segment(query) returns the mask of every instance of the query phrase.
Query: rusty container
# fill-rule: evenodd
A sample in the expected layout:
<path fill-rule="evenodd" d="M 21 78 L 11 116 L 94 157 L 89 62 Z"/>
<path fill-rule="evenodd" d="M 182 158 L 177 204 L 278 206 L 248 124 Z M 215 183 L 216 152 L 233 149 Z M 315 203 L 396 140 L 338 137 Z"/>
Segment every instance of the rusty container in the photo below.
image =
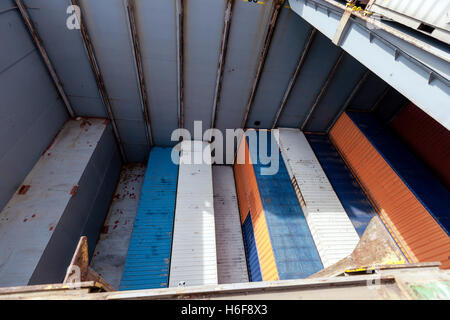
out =
<path fill-rule="evenodd" d="M 449 219 L 450 197 L 448 192 L 400 141 L 397 137 L 379 123 L 370 113 L 348 112 L 342 115 L 330 131 L 330 138 L 351 170 L 376 207 L 378 212 L 391 233 L 411 262 L 441 261 L 443 268 L 450 269 L 450 239 L 447 232 Z"/>
<path fill-rule="evenodd" d="M 302 210 L 299 204 L 288 174 L 277 145 L 273 159 L 280 165 L 276 174 L 264 175 L 260 169 L 264 166 L 259 160 L 251 157 L 260 153 L 256 152 L 261 140 L 267 137 L 268 145 L 277 143 L 269 130 L 262 139 L 257 130 L 257 143 L 251 143 L 246 137 L 242 139 L 239 147 L 238 154 L 245 154 L 245 161 L 235 161 L 234 171 L 240 212 L 249 271 L 251 281 L 268 281 L 305 278 L 322 269 L 323 267 Z"/>

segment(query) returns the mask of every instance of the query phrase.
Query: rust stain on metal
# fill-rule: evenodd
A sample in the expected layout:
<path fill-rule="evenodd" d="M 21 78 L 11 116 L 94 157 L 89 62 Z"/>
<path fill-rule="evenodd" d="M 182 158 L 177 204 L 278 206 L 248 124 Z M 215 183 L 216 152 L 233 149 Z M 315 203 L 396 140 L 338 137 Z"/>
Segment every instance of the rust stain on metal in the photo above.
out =
<path fill-rule="evenodd" d="M 349 269 L 357 269 L 363 267 L 372 267 L 382 265 L 388 265 L 407 264 L 407 259 L 398 248 L 396 244 L 386 229 L 379 217 L 373 217 L 361 238 L 357 246 L 354 250 L 351 255 L 324 269 L 312 275 L 308 278 L 333 277 L 342 274 Z"/>
<path fill-rule="evenodd" d="M 92 124 L 89 120 L 85 119 L 82 119 L 80 123 L 80 128 L 83 128 L 87 125 L 91 126 Z"/>
<path fill-rule="evenodd" d="M 149 146 L 150 148 L 153 144 L 153 141 L 151 127 L 151 122 L 150 118 L 149 109 L 148 95 L 146 87 L 146 83 L 144 75 L 144 68 L 142 62 L 142 58 L 141 54 L 140 43 L 138 34 L 136 16 L 136 9 L 135 0 L 128 0 L 127 11 L 128 9 L 128 16 L 130 24 L 131 32 L 133 43 L 134 54 L 137 71 L 138 75 L 140 91 L 144 121 L 146 125 L 146 133 Z"/>
<path fill-rule="evenodd" d="M 220 102 L 220 96 L 222 88 L 225 62 L 228 46 L 228 42 L 233 11 L 234 0 L 226 0 L 226 8 L 225 12 L 224 25 L 222 35 L 221 47 L 218 66 L 215 91 L 213 103 L 212 113 L 211 128 L 215 128 L 216 123 L 217 111 L 218 106 Z"/>
<path fill-rule="evenodd" d="M 250 95 L 246 108 L 243 120 L 242 119 L 241 127 L 245 129 L 247 122 L 251 107 L 254 100 L 259 82 L 263 68 L 265 63 L 266 57 L 270 47 L 271 42 L 278 19 L 280 11 L 284 4 L 285 0 L 276 0 L 273 4 L 271 17 L 270 19 L 270 23 L 267 30 L 263 48 L 261 52 L 258 64 L 257 70 Z"/>
<path fill-rule="evenodd" d="M 31 186 L 29 185 L 22 185 L 19 190 L 18 193 L 20 195 L 25 195 L 27 193 Z"/>
<path fill-rule="evenodd" d="M 85 46 L 91 66 L 101 97 L 106 109 L 109 119 L 111 122 L 113 130 L 120 152 L 123 162 L 127 162 L 127 160 L 114 116 L 111 105 L 110 100 L 105 87 L 103 77 L 101 73 L 100 68 L 97 62 L 94 49 L 86 26 L 83 18 L 81 18 L 80 25 L 80 30 L 84 46 Z M 77 5 L 80 9 L 82 17 L 84 16 L 83 8 L 79 0 L 71 0 L 73 5 Z"/>
<path fill-rule="evenodd" d="M 77 185 L 73 186 L 73 187 L 70 192 L 70 193 L 73 197 L 77 192 L 79 187 L 80 186 Z"/>

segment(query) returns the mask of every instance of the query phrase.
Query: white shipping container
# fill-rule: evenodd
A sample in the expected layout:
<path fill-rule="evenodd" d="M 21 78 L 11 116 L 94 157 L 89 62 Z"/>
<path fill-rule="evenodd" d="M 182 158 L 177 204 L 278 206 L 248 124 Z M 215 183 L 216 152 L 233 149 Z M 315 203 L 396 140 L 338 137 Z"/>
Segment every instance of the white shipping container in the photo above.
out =
<path fill-rule="evenodd" d="M 369 10 L 395 21 L 429 34 L 436 38 L 450 44 L 450 0 L 375 0 Z M 425 29 L 423 28 L 423 24 L 430 26 Z"/>
<path fill-rule="evenodd" d="M 212 173 L 210 161 L 210 144 L 199 141 L 187 141 L 181 143 L 181 149 L 177 192 L 171 261 L 169 277 L 169 287 L 205 285 L 218 284 L 215 227 Z"/>
<path fill-rule="evenodd" d="M 327 177 L 306 138 L 300 130 L 296 129 L 279 129 L 279 133 L 275 135 L 276 139 L 279 144 L 283 159 L 285 163 L 294 186 L 320 257 L 325 268 L 333 264 L 351 254 L 359 241 L 359 237 L 355 229 L 332 187 Z"/>
<path fill-rule="evenodd" d="M 217 257 L 218 276 L 219 284 L 236 283 L 249 282 L 242 232 L 233 171 L 232 167 L 228 166 L 213 166 L 214 205 L 214 209 L 216 233 Z"/>

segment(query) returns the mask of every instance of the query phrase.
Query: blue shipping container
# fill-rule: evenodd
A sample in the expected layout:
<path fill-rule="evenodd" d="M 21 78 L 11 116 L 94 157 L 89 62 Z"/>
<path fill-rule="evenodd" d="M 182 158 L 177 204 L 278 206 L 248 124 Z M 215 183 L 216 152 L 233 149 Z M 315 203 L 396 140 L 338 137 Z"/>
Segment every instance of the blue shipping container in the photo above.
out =
<path fill-rule="evenodd" d="M 307 134 L 305 135 L 326 175 L 356 230 L 359 236 L 361 237 L 370 221 L 377 213 L 349 169 L 329 139 L 327 135 L 319 134 Z"/>
<path fill-rule="evenodd" d="M 120 290 L 131 290 L 168 287 L 174 217 L 178 172 L 178 166 L 171 161 L 171 148 L 164 148 L 156 147 L 151 150 L 148 163 L 133 231 L 128 250 L 125 266 L 120 285 Z"/>

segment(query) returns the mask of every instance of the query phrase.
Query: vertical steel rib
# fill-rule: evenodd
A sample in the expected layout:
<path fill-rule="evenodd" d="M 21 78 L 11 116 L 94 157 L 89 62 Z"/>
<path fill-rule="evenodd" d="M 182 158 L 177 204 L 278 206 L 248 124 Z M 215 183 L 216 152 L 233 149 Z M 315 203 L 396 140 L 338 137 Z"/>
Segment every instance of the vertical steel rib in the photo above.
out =
<path fill-rule="evenodd" d="M 140 44 L 137 26 L 136 15 L 136 9 L 135 0 L 128 0 L 127 4 L 127 8 L 129 21 L 130 30 L 132 38 L 133 44 L 133 50 L 139 83 L 139 87 L 141 99 L 143 116 L 146 126 L 146 130 L 147 140 L 150 148 L 152 147 L 153 143 L 151 124 L 149 109 L 148 95 L 147 92 L 141 53 Z"/>
<path fill-rule="evenodd" d="M 178 60 L 177 65 L 178 87 L 178 124 L 179 128 L 184 128 L 184 0 L 176 0 L 176 8 L 177 30 L 177 50 Z"/>
<path fill-rule="evenodd" d="M 371 112 L 375 111 L 378 107 L 382 100 L 384 99 L 391 89 L 392 88 L 388 85 L 377 100 L 369 110 Z"/>
<path fill-rule="evenodd" d="M 84 11 L 79 0 L 71 0 L 73 5 L 79 6 L 81 12 L 80 27 L 81 36 L 92 68 L 101 97 L 106 109 L 107 113 L 112 125 L 113 130 L 120 152 L 123 162 L 127 162 L 126 154 L 125 154 L 116 123 L 110 102 L 104 83 L 103 77 L 100 70 L 92 43 L 90 39 L 88 31 L 83 19 Z"/>
<path fill-rule="evenodd" d="M 291 78 L 282 100 L 280 105 L 278 109 L 273 122 L 272 129 L 274 129 L 277 125 L 282 112 L 284 109 L 291 92 L 302 67 L 305 61 L 317 32 L 317 29 L 313 28 L 312 29 L 309 36 L 305 46 L 298 61 L 296 68 Z"/>
<path fill-rule="evenodd" d="M 241 125 L 242 128 L 245 128 L 246 126 L 251 107 L 254 100 L 259 82 L 261 75 L 270 46 L 274 31 L 278 20 L 279 14 L 284 4 L 285 0 L 274 0 L 270 22 L 266 34 L 266 36 L 263 48 L 261 52 L 257 69 L 249 99 L 246 107 L 244 116 Z"/>
<path fill-rule="evenodd" d="M 57 88 L 58 92 L 62 99 L 67 111 L 71 118 L 75 117 L 75 113 L 65 92 L 58 76 L 43 45 L 41 40 L 29 15 L 22 1 L 23 0 L 14 0 L 28 29 L 43 59 L 55 85 Z"/>
<path fill-rule="evenodd" d="M 327 89 L 343 58 L 346 52 L 342 50 L 336 62 L 330 72 L 325 82 L 315 100 L 300 128 L 303 131 L 306 127 L 311 117 L 318 105 L 325 93 Z"/>
<path fill-rule="evenodd" d="M 368 69 L 361 78 L 356 85 L 349 96 L 348 97 L 342 107 L 334 118 L 333 120 L 327 128 L 326 132 L 328 133 L 339 118 L 349 105 L 353 99 L 356 95 L 362 85 L 366 80 L 370 73 L 370 70 Z"/>
<path fill-rule="evenodd" d="M 221 48 L 219 59 L 215 90 L 212 111 L 211 128 L 215 128 L 217 111 L 218 105 L 220 101 L 220 95 L 222 87 L 223 76 L 229 37 L 229 30 L 230 30 L 234 0 L 226 0 L 226 5 L 224 23 L 223 31 L 222 35 Z"/>

